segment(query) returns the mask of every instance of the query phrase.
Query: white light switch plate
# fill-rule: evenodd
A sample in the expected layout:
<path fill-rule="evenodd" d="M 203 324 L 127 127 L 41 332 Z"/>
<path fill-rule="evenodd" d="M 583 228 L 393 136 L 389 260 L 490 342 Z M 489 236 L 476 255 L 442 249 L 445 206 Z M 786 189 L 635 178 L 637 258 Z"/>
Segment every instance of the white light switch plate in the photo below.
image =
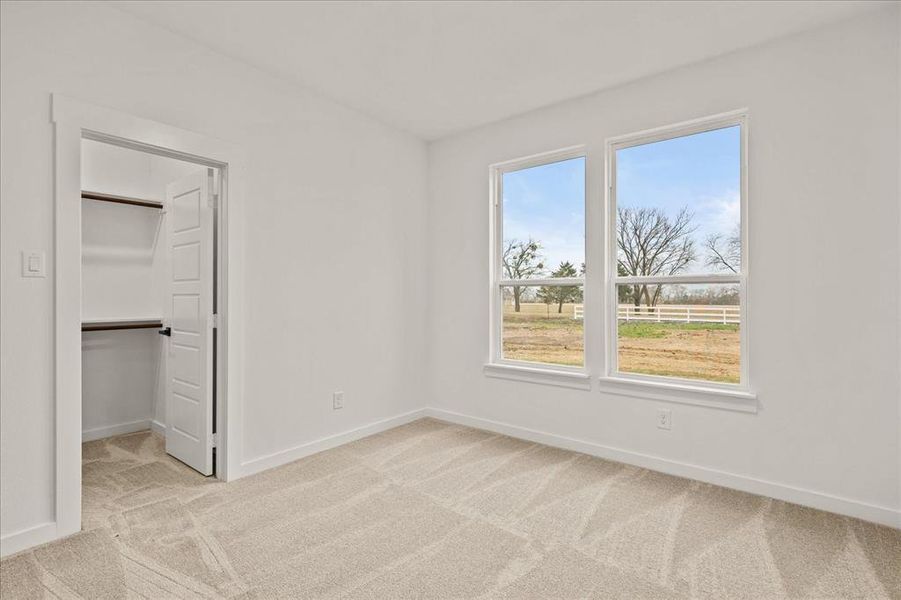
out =
<path fill-rule="evenodd" d="M 46 264 L 45 253 L 42 251 L 33 250 L 22 252 L 22 277 L 42 278 L 46 276 L 45 270 Z"/>

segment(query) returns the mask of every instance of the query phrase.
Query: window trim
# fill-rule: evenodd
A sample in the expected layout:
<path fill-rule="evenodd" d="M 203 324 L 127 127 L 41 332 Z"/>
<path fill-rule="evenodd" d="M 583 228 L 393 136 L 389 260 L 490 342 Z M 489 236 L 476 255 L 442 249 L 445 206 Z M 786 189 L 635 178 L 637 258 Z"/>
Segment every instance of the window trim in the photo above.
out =
<path fill-rule="evenodd" d="M 583 258 L 588 273 L 590 261 L 587 249 L 589 223 L 587 218 L 588 176 L 588 158 L 586 145 L 577 145 L 492 164 L 489 168 L 490 253 L 489 286 L 489 340 L 488 357 L 484 371 L 488 376 L 496 376 L 500 373 L 509 372 L 510 376 L 506 378 L 544 383 L 562 383 L 567 379 L 572 379 L 567 386 L 589 389 L 584 382 L 588 382 L 589 368 L 587 359 L 588 329 L 583 316 L 583 363 L 581 367 L 503 358 L 503 308 L 502 291 L 505 286 L 555 286 L 582 285 L 583 297 L 582 303 L 587 314 L 591 305 L 585 277 L 565 278 L 506 279 L 503 275 L 502 257 L 503 253 L 503 175 L 510 172 L 580 158 L 585 160 L 585 194 L 583 209 L 585 214 Z"/>
<path fill-rule="evenodd" d="M 689 398 L 718 397 L 729 406 L 734 405 L 756 406 L 756 395 L 752 390 L 750 375 L 749 346 L 749 319 L 748 286 L 750 269 L 748 235 L 748 109 L 742 109 L 711 116 L 606 139 L 606 177 L 607 185 L 605 190 L 606 244 L 604 295 L 606 307 L 603 330 L 606 337 L 604 375 L 599 378 L 601 390 L 655 399 L 707 404 L 709 400 L 694 401 Z M 618 150 L 725 128 L 740 126 L 740 194 L 741 268 L 739 274 L 704 274 L 665 276 L 631 276 L 621 277 L 617 276 L 616 154 Z M 618 367 L 617 311 L 618 307 L 617 285 L 633 283 L 735 283 L 739 285 L 740 312 L 740 383 L 736 384 L 672 377 L 622 372 Z"/>

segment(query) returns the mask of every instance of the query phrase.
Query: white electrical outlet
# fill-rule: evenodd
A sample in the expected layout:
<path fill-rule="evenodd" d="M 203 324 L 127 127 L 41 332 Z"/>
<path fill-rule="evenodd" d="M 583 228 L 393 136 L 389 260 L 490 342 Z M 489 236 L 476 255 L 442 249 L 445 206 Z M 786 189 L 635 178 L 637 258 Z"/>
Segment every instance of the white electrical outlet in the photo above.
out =
<path fill-rule="evenodd" d="M 333 410 L 338 410 L 344 408 L 344 391 L 337 391 L 333 393 Z"/>
<path fill-rule="evenodd" d="M 659 409 L 657 415 L 657 427 L 661 429 L 670 430 L 672 425 L 672 414 L 670 409 Z"/>

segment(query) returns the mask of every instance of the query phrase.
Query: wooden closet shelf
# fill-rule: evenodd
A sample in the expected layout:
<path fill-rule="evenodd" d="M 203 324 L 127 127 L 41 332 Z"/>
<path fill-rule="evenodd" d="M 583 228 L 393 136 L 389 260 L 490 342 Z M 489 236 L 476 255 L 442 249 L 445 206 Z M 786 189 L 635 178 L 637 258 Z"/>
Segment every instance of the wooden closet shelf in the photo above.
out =
<path fill-rule="evenodd" d="M 98 321 L 88 321 L 82 322 L 81 331 L 90 331 L 120 330 L 131 329 L 139 329 L 162 328 L 162 321 L 159 319 L 146 319 L 142 320 L 120 320 Z"/>
<path fill-rule="evenodd" d="M 159 209 L 163 208 L 163 203 L 159 201 L 134 198 L 96 192 L 86 191 L 82 191 L 81 194 L 82 199 L 88 199 L 136 206 Z"/>

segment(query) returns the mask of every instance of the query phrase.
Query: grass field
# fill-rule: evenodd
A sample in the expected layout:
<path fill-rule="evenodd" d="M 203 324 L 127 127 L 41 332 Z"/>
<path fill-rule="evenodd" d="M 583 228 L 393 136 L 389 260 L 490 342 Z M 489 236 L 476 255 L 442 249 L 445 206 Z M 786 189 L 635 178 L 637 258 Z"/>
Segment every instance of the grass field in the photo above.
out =
<path fill-rule="evenodd" d="M 739 326 L 735 325 L 692 323 L 619 322 L 619 371 L 733 383 L 739 382 L 740 363 Z M 504 358 L 573 366 L 583 366 L 583 320 L 572 319 L 573 305 L 564 305 L 562 314 L 557 314 L 554 305 L 549 310 L 545 304 L 530 303 L 522 305 L 520 313 L 514 312 L 512 306 L 504 306 L 503 348 Z"/>

